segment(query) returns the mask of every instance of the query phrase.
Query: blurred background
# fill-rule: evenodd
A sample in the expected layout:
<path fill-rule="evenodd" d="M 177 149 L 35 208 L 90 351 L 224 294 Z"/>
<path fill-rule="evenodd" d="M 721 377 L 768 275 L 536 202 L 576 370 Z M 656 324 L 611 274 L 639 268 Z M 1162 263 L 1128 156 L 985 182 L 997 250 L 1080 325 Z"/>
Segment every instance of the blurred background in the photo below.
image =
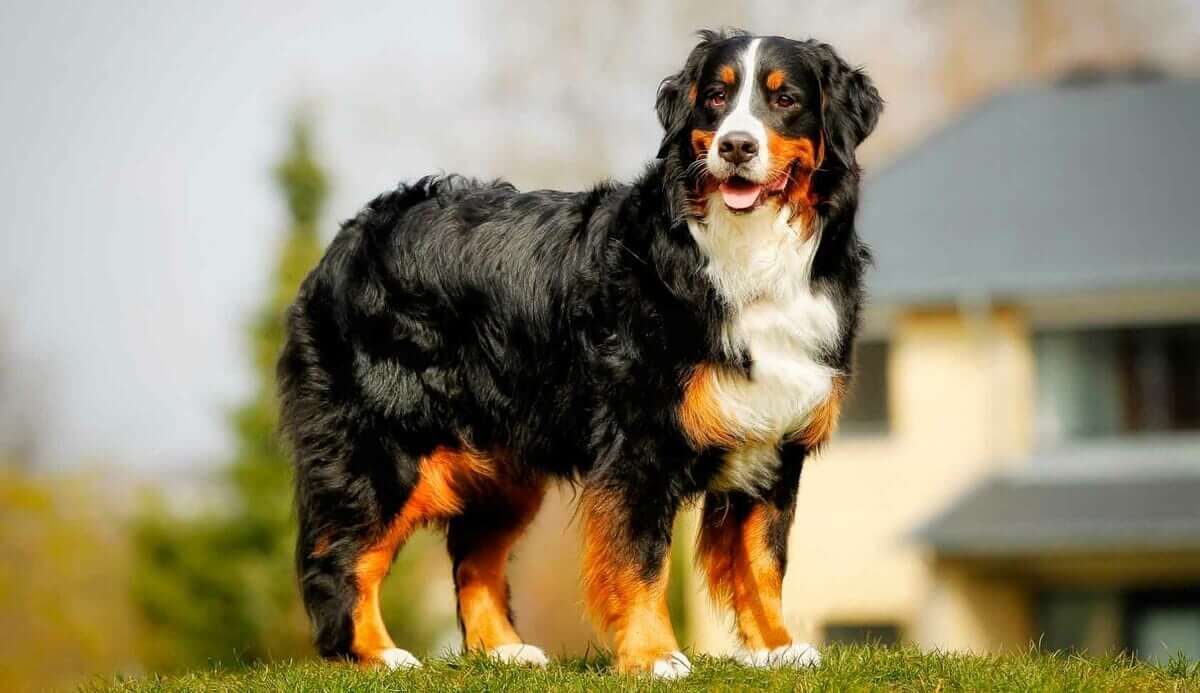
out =
<path fill-rule="evenodd" d="M 521 187 L 581 188 L 605 177 L 632 178 L 655 152 L 660 133 L 652 108 L 658 81 L 679 68 L 699 28 L 725 25 L 833 43 L 848 61 L 867 67 L 889 106 L 861 155 L 867 172 L 860 228 L 878 258 L 853 401 L 834 444 L 805 470 L 785 592 L 786 616 L 795 635 L 814 642 L 883 642 L 982 652 L 1028 647 L 1200 658 L 1200 38 L 1200 1 L 952 0 L 612 3 L 74 2 L 0 5 L 0 595 L 0 689 L 62 687 L 96 674 L 149 672 L 312 655 L 291 572 L 289 469 L 275 442 L 271 367 L 281 336 L 278 316 L 340 222 L 395 182 L 439 170 L 510 179 Z M 518 629 L 554 655 L 595 648 L 577 589 L 576 533 L 566 491 L 553 498 L 520 548 L 511 573 Z M 387 622 L 400 645 L 430 655 L 458 648 L 449 567 L 436 536 L 422 536 L 402 553 L 387 587 Z M 685 569 L 673 571 L 672 611 L 684 643 L 700 651 L 729 652 L 729 626 Z M 680 518 L 676 560 L 689 561 L 694 517 Z"/>

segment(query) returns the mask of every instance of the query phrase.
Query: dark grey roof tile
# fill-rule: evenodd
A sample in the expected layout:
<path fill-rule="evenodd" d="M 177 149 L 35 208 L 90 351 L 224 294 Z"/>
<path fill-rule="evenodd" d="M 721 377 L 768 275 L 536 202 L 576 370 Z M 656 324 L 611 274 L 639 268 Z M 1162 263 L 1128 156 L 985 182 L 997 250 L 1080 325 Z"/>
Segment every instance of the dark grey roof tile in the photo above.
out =
<path fill-rule="evenodd" d="M 889 303 L 952 301 L 962 296 L 1022 297 L 1056 292 L 1200 284 L 1200 83 L 1170 80 L 1030 88 L 997 98 L 935 136 L 866 183 L 860 217 L 860 230 L 874 250 L 877 264 L 868 281 L 874 300 Z"/>
<path fill-rule="evenodd" d="M 958 557 L 1004 557 L 1049 552 L 1073 552 L 1168 551 L 1200 549 L 1200 475 L 1166 476 L 1135 480 L 1076 481 L 994 478 L 978 486 L 917 531 L 917 539 L 933 547 L 940 555 Z"/>

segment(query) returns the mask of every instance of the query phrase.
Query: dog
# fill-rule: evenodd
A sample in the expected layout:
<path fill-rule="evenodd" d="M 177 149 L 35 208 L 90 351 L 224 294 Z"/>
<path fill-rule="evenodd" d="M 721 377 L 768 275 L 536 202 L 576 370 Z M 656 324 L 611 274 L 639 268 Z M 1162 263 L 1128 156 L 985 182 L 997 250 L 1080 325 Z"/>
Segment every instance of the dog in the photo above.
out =
<path fill-rule="evenodd" d="M 282 429 L 294 456 L 299 583 L 319 654 L 396 667 L 421 666 L 416 657 L 393 644 L 380 616 L 379 588 L 399 547 L 421 526 L 445 528 L 465 648 L 505 661 L 545 665 L 544 651 L 523 642 L 513 626 L 505 567 L 513 546 L 537 512 L 549 482 L 577 484 L 586 606 L 599 631 L 610 636 L 617 670 L 674 679 L 691 673 L 668 619 L 666 590 L 673 519 L 686 502 L 702 502 L 697 558 L 714 597 L 732 609 L 748 665 L 807 666 L 820 662 L 815 648 L 792 640 L 781 613 L 781 588 L 802 465 L 831 436 L 848 386 L 869 252 L 854 231 L 860 176 L 855 150 L 876 125 L 884 103 L 867 75 L 847 65 L 827 43 L 704 30 L 682 68 L 659 86 L 655 108 L 664 131 L 657 157 L 632 184 L 603 183 L 585 192 L 532 191 L 450 175 L 423 178 L 377 197 L 342 227 L 287 313 L 285 345 L 277 367 Z"/>

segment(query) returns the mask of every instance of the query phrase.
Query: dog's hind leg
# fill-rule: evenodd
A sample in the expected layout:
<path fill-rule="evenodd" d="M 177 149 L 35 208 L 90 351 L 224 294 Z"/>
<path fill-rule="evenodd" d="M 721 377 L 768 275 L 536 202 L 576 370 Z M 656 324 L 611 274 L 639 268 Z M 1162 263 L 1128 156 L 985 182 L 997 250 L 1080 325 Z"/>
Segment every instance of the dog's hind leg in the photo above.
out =
<path fill-rule="evenodd" d="M 350 658 L 363 663 L 382 663 L 394 668 L 419 666 L 419 661 L 411 654 L 396 647 L 384 626 L 379 599 L 380 585 L 389 570 L 394 555 L 418 524 L 410 520 L 389 522 L 382 519 L 392 515 L 380 501 L 379 489 L 366 478 L 344 473 L 345 466 L 361 466 L 349 455 L 336 461 L 308 460 L 297 468 L 297 510 L 300 527 L 296 558 L 301 594 L 313 628 L 315 645 L 320 655 L 329 658 Z M 361 461 L 372 467 L 394 464 L 383 458 Z M 416 487 L 412 487 L 404 506 L 410 505 L 416 496 Z M 408 464 L 415 472 L 417 460 L 413 458 Z M 396 496 L 406 496 L 402 489 Z"/>
<path fill-rule="evenodd" d="M 413 526 L 394 523 L 384 534 L 366 545 L 353 562 L 352 576 L 356 598 L 351 616 L 352 636 L 351 650 L 357 660 L 365 663 L 380 662 L 392 668 L 415 667 L 421 663 L 408 651 L 397 648 L 388 633 L 382 617 L 380 598 L 380 586 L 388 573 L 396 552 L 411 533 Z"/>
<path fill-rule="evenodd" d="M 386 462 L 391 469 L 411 467 L 417 477 L 395 513 L 380 512 L 366 523 L 330 521 L 328 517 L 339 504 L 337 498 L 323 497 L 320 504 L 327 512 L 314 512 L 311 492 L 300 505 L 301 527 L 298 561 L 304 602 L 314 625 L 317 648 L 324 657 L 351 657 L 363 663 L 382 663 L 393 668 L 420 666 L 415 656 L 395 646 L 383 622 L 379 591 L 396 553 L 415 530 L 424 525 L 448 521 L 462 512 L 467 496 L 494 472 L 488 460 L 469 450 L 441 447 L 405 465 L 404 460 Z M 363 496 L 378 493 L 368 483 L 341 486 L 344 497 L 340 507 L 387 507 L 376 500 L 364 503 Z"/>
<path fill-rule="evenodd" d="M 512 480 L 504 478 L 492 481 L 466 511 L 448 522 L 447 547 L 453 562 L 453 572 L 458 604 L 458 615 L 466 650 L 485 652 L 502 661 L 544 666 L 548 661 L 544 652 L 536 646 L 524 644 L 513 626 L 506 569 L 512 547 L 533 519 L 541 504 L 545 489 L 543 480 Z"/>

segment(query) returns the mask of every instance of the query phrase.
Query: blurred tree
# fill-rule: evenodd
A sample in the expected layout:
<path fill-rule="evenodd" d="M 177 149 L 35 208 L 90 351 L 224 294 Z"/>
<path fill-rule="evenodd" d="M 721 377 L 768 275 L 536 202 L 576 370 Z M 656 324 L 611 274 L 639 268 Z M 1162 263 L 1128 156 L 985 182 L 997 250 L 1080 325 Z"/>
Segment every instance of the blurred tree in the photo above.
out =
<path fill-rule="evenodd" d="M 136 567 L 134 593 L 150 630 L 154 650 L 146 653 L 147 664 L 156 669 L 184 667 L 230 658 L 253 660 L 306 653 L 307 639 L 303 615 L 297 600 L 291 560 L 293 535 L 290 510 L 290 473 L 287 458 L 276 442 L 273 364 L 283 338 L 281 317 L 306 274 L 320 258 L 321 246 L 317 225 L 328 188 L 327 178 L 312 156 L 310 125 L 299 119 L 293 128 L 290 150 L 273 172 L 287 203 L 291 226 L 284 239 L 267 300 L 250 327 L 256 380 L 255 394 L 232 417 L 238 448 L 228 472 L 231 494 L 226 510 L 193 517 L 176 517 L 156 499 L 135 522 Z"/>
<path fill-rule="evenodd" d="M 150 633 L 146 665 L 159 670 L 201 665 L 217 660 L 253 661 L 311 654 L 308 629 L 293 573 L 294 524 L 291 509 L 291 467 L 276 435 L 278 413 L 273 368 L 284 339 L 283 315 L 306 275 L 319 260 L 323 248 L 318 229 L 328 191 L 327 177 L 314 158 L 308 120 L 296 119 L 288 153 L 273 171 L 291 218 L 266 302 L 250 326 L 256 382 L 255 394 L 232 417 L 237 442 L 236 455 L 227 471 L 230 495 L 223 509 L 185 518 L 171 513 L 160 499 L 152 499 L 135 523 L 136 566 L 133 592 Z M 428 644 L 438 624 L 409 617 L 421 592 L 393 584 L 384 602 L 393 623 L 406 627 L 392 629 L 410 648 Z M 421 579 L 419 551 L 406 552 L 404 576 L 392 584 Z"/>
<path fill-rule="evenodd" d="M 20 464 L 0 467 L 0 691 L 34 691 L 57 690 L 78 685 L 85 677 L 118 672 L 135 673 L 139 633 L 128 596 L 129 545 L 118 517 L 120 508 L 112 492 L 111 474 L 70 472 L 51 474 L 28 474 Z"/>

